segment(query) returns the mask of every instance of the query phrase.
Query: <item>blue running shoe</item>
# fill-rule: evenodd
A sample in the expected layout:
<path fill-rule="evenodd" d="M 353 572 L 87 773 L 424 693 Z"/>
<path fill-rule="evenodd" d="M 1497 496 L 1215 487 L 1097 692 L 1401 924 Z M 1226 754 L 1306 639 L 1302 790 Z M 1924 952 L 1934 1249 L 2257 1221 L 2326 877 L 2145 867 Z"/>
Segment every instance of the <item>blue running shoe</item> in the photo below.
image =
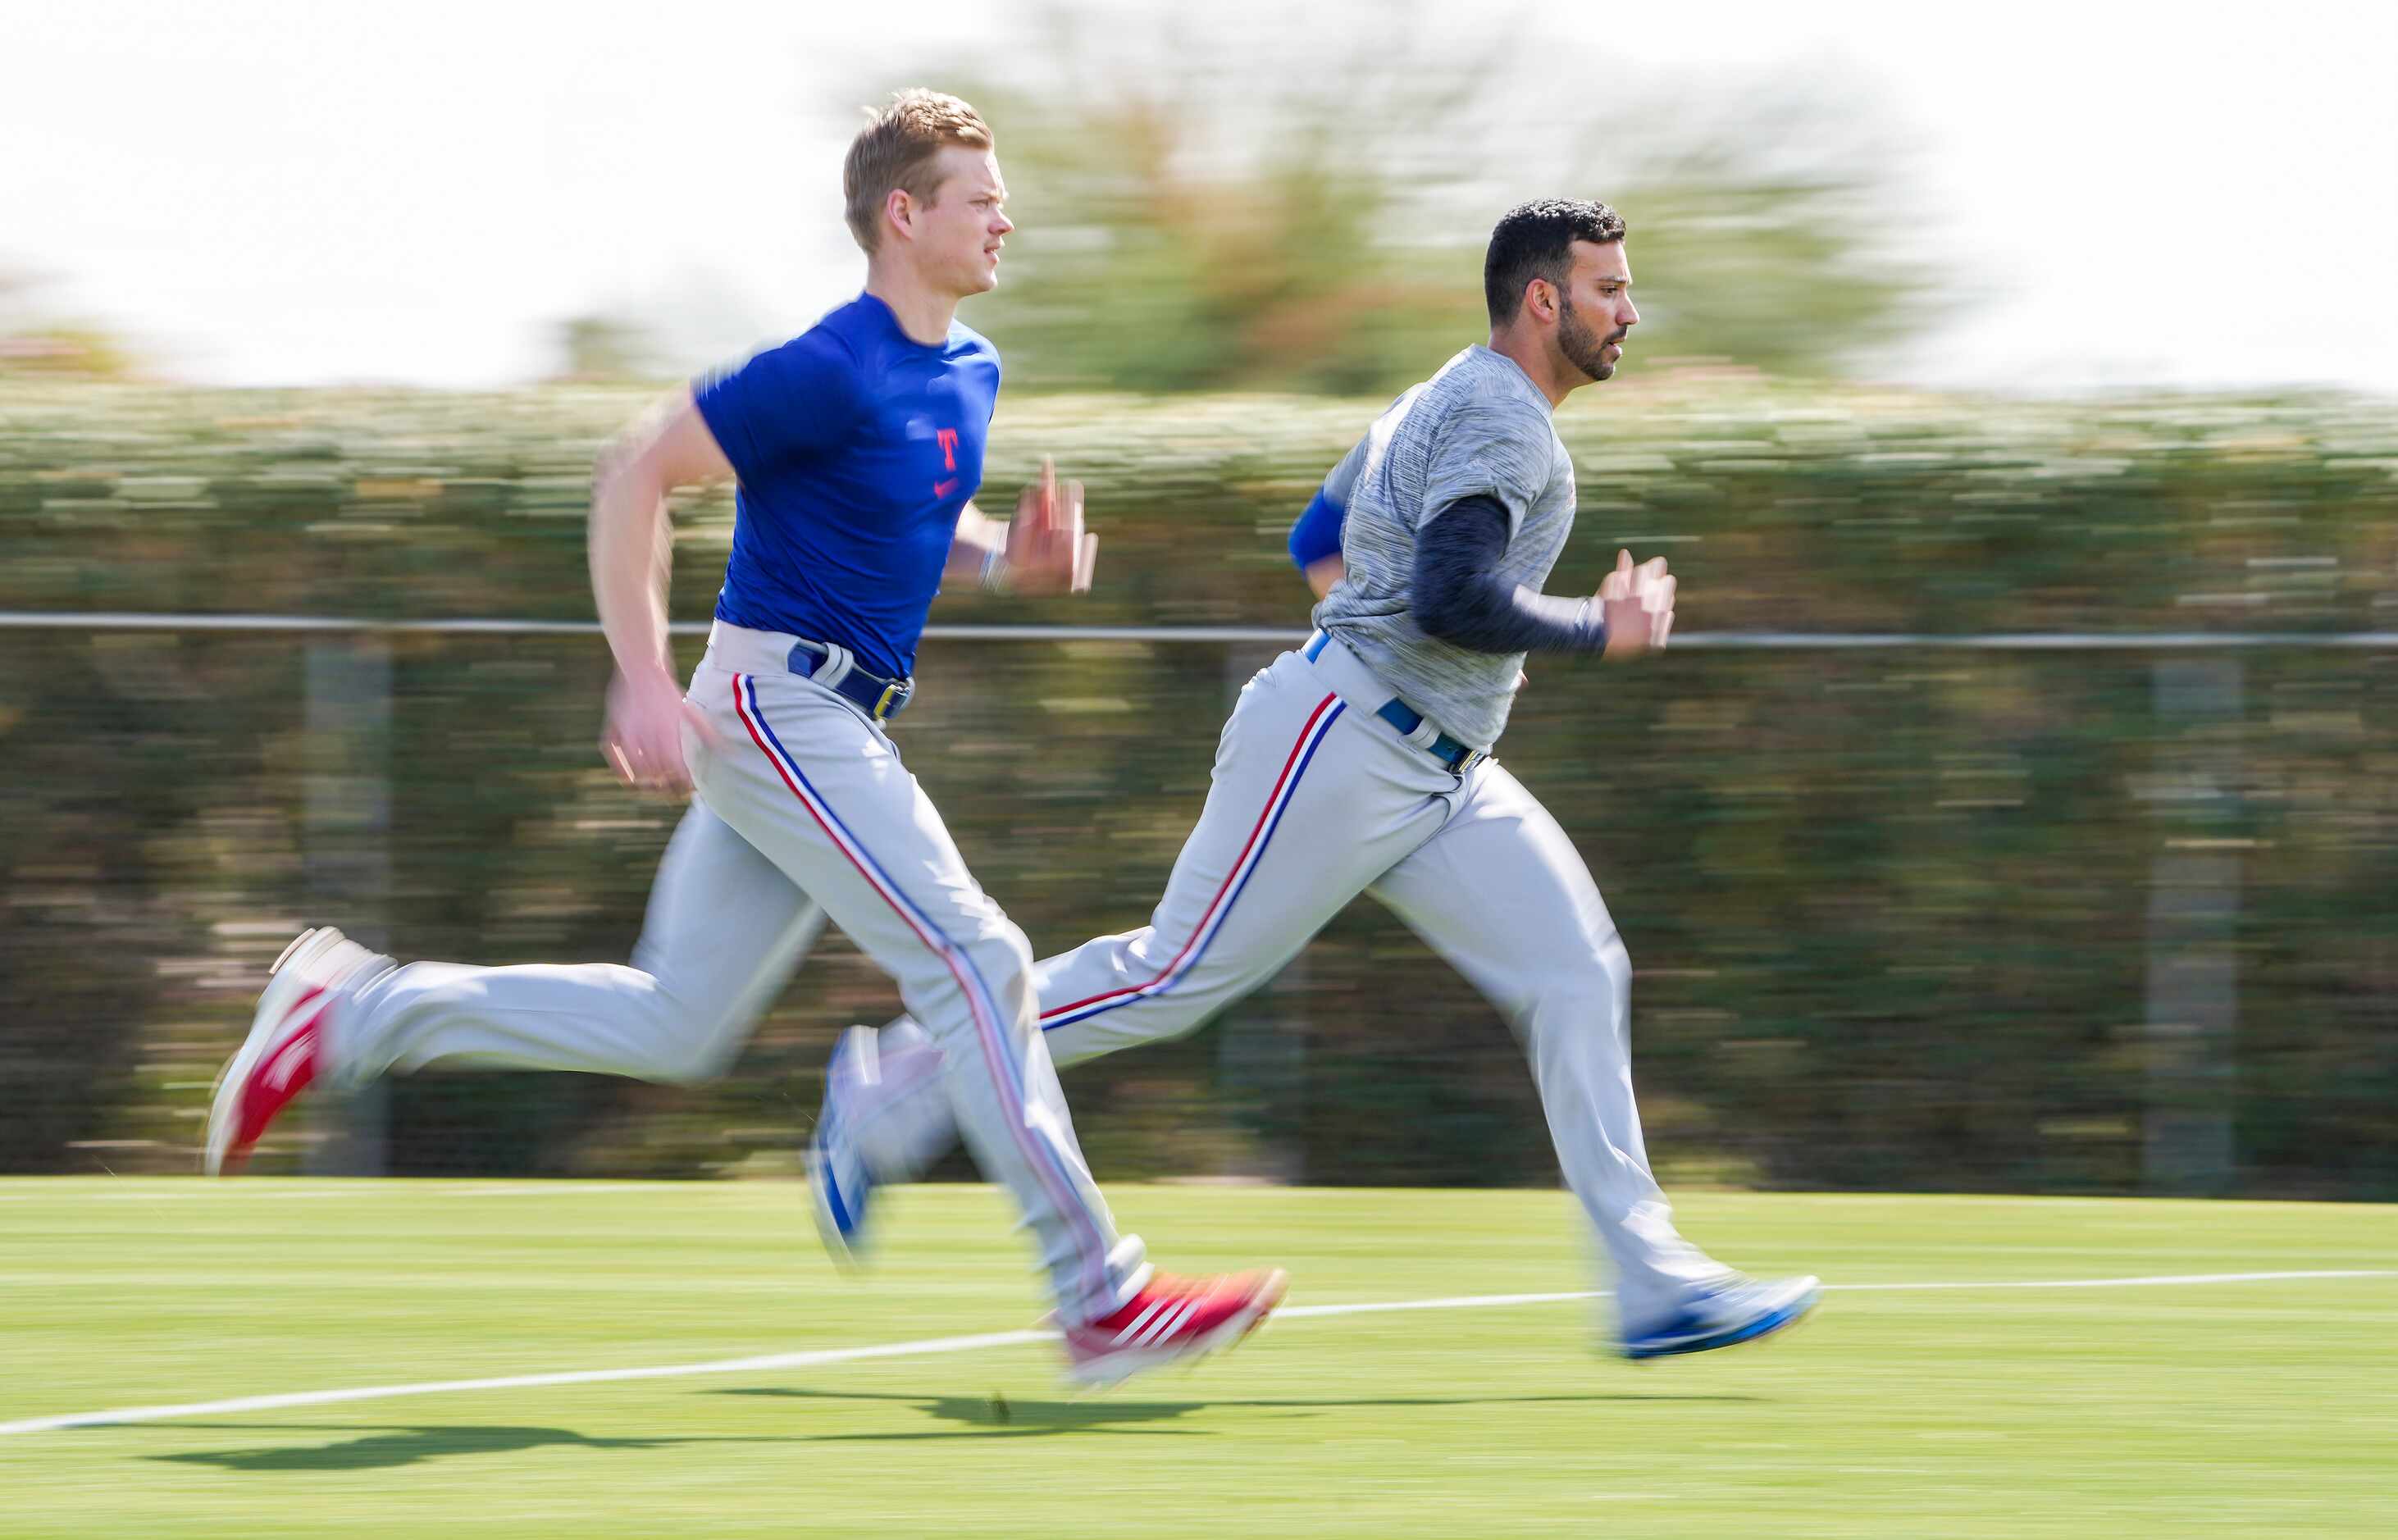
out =
<path fill-rule="evenodd" d="M 844 1094 L 858 1080 L 862 1066 L 872 1064 L 876 1047 L 872 1029 L 855 1025 L 842 1033 L 827 1066 L 824 1099 L 807 1156 L 808 1176 L 818 1235 L 830 1259 L 846 1270 L 859 1264 L 866 1237 L 866 1220 L 875 1182 L 854 1140 L 848 1137 L 842 1108 Z"/>
<path fill-rule="evenodd" d="M 1637 1331 L 1627 1331 L 1623 1348 L 1625 1357 L 1635 1360 L 1721 1348 L 1758 1339 L 1794 1325 L 1819 1303 L 1821 1285 L 1812 1276 L 1776 1280 L 1737 1279 L 1691 1298 L 1670 1314 Z"/>

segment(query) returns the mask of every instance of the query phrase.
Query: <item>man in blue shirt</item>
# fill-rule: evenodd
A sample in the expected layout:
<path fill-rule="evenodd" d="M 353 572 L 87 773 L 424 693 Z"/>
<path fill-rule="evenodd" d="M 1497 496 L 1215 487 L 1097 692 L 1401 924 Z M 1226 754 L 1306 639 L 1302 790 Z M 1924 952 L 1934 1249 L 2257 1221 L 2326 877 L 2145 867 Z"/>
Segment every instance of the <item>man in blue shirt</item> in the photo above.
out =
<path fill-rule="evenodd" d="M 694 798 L 663 861 L 632 966 L 482 967 L 427 963 L 397 967 L 327 928 L 304 933 L 276 965 L 246 1042 L 221 1079 L 207 1140 L 210 1171 L 239 1166 L 283 1106 L 319 1075 L 344 1084 L 452 1061 L 598 1072 L 680 1083 L 721 1074 L 829 919 L 884 968 L 940 1049 L 910 1069 L 939 1080 L 982 1169 L 1014 1194 L 1043 1253 L 1073 1376 L 1098 1384 L 1236 1343 L 1281 1299 L 1280 1271 L 1185 1281 L 1154 1271 L 1138 1237 L 1119 1235 L 1081 1155 L 1041 1032 L 1026 938 L 982 892 L 883 728 L 912 695 L 911 668 L 930 601 L 944 579 L 1048 592 L 1087 588 L 1096 538 L 1083 533 L 1080 491 L 1045 471 L 1004 525 L 973 507 L 1001 370 L 992 344 L 953 318 L 960 299 L 993 288 L 1009 220 L 989 128 L 956 98 L 904 91 L 856 136 L 844 167 L 848 224 L 869 259 L 866 290 L 801 336 L 699 384 L 655 426 L 602 463 L 590 522 L 590 567 L 599 613 L 616 663 L 601 748 L 628 784 Z M 669 490 L 737 477 L 735 535 L 707 655 L 685 691 L 672 672 L 665 610 Z M 835 1241 L 858 1233 L 872 1184 L 834 1129 L 819 1128 L 811 1176 L 821 1224 Z"/>

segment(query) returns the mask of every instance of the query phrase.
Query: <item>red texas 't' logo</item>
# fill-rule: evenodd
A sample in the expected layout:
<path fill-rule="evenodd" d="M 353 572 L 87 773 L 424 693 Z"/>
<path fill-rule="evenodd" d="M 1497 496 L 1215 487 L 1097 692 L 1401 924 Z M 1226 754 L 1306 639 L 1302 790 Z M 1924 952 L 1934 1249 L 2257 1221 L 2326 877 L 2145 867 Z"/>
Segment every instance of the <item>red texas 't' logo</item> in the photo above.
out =
<path fill-rule="evenodd" d="M 955 428 L 938 428 L 936 434 L 943 453 L 945 469 L 956 470 L 954 451 L 959 436 Z M 933 493 L 936 498 L 945 497 L 957 485 L 956 479 L 936 480 Z"/>

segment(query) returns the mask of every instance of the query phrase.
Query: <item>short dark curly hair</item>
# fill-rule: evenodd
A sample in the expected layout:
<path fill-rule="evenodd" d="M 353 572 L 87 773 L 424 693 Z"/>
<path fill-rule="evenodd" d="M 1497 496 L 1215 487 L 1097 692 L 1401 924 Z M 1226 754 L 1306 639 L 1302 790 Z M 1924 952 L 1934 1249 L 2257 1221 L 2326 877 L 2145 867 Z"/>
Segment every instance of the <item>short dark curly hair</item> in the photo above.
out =
<path fill-rule="evenodd" d="M 1601 245 L 1624 239 L 1627 226 L 1619 213 L 1604 203 L 1589 200 L 1552 198 L 1530 201 L 1508 210 L 1496 224 L 1487 249 L 1484 277 L 1486 303 L 1492 326 L 1508 325 L 1519 311 L 1526 284 L 1537 276 L 1563 289 L 1570 267 L 1572 243 L 1579 240 Z"/>

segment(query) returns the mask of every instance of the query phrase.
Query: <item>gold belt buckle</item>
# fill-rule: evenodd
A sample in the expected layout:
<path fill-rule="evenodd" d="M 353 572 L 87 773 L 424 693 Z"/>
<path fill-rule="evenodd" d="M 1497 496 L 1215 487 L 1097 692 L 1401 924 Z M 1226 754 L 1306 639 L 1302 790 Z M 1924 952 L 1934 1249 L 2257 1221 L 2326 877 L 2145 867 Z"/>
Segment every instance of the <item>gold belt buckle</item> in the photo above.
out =
<path fill-rule="evenodd" d="M 879 722 L 884 719 L 890 708 L 893 697 L 901 693 L 901 686 L 897 682 L 887 684 L 876 702 L 871 713 L 872 719 Z"/>

